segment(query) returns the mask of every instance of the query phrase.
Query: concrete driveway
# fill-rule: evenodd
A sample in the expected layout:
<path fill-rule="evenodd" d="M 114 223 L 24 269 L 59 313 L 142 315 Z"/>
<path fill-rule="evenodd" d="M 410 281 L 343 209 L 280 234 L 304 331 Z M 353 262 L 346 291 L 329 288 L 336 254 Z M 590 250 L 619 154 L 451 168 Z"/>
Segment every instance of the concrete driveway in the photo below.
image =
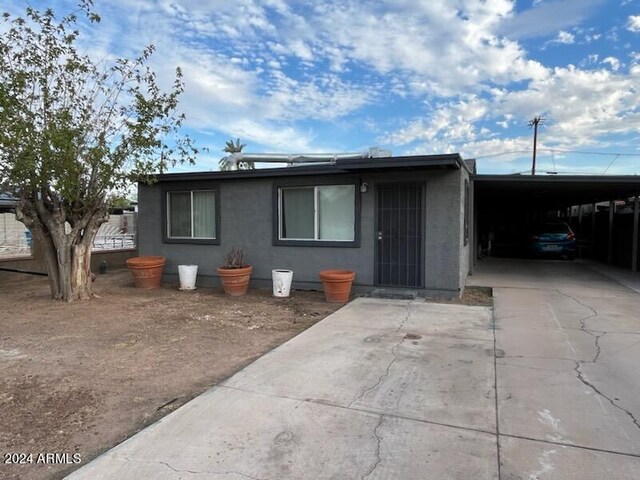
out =
<path fill-rule="evenodd" d="M 578 262 L 510 260 L 491 259 L 480 263 L 478 271 L 468 283 L 493 286 L 496 330 L 496 359 L 497 411 L 502 479 L 640 479 L 640 294 L 602 275 Z"/>
<path fill-rule="evenodd" d="M 495 287 L 495 316 L 486 308 L 371 299 L 358 299 L 70 476 L 74 479 L 191 479 L 433 479 L 437 480 L 640 479 L 640 295 L 574 262 L 483 261 L 471 282 Z"/>

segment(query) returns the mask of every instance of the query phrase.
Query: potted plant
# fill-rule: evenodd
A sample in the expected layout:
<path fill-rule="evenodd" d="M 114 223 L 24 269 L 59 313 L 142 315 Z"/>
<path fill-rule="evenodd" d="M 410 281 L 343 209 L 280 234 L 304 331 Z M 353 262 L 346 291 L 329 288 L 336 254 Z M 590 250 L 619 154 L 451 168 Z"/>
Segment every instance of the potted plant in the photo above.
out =
<path fill-rule="evenodd" d="M 127 259 L 126 263 L 134 278 L 134 283 L 136 288 L 156 288 L 160 287 L 165 263 L 165 256 L 141 256 Z"/>
<path fill-rule="evenodd" d="M 252 271 L 252 266 L 244 264 L 244 251 L 241 247 L 234 246 L 226 255 L 226 260 L 223 266 L 218 267 L 217 272 L 221 279 L 225 293 L 232 296 L 240 296 L 245 295 L 248 289 L 249 282 Z"/>
<path fill-rule="evenodd" d="M 326 301 L 332 303 L 347 303 L 349 300 L 352 284 L 356 276 L 355 272 L 349 270 L 331 269 L 329 270 L 324 270 L 319 273 L 322 282 L 325 295 Z"/>

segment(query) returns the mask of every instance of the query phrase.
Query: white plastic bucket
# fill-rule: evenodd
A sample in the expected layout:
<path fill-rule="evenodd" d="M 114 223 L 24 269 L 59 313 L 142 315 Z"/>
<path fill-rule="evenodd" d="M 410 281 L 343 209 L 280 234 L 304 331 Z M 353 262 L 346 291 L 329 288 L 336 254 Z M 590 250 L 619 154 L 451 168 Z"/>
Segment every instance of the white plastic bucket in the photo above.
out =
<path fill-rule="evenodd" d="M 180 285 L 180 290 L 194 290 L 196 287 L 196 281 L 198 266 L 196 265 L 179 265 L 178 269 Z"/>
<path fill-rule="evenodd" d="M 281 269 L 272 269 L 273 291 L 273 295 L 276 297 L 288 297 L 290 293 L 291 286 L 293 275 L 293 271 L 289 270 Z"/>

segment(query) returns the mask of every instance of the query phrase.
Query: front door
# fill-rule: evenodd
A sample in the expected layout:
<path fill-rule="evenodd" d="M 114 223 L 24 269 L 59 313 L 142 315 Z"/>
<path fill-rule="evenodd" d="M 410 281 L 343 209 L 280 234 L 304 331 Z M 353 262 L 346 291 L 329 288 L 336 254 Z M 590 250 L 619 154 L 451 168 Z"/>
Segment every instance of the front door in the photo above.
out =
<path fill-rule="evenodd" d="M 423 264 L 422 260 L 423 236 L 423 186 L 414 184 L 382 184 L 377 186 L 376 195 L 376 263 L 375 268 L 376 284 L 380 286 L 407 287 L 423 287 Z"/>

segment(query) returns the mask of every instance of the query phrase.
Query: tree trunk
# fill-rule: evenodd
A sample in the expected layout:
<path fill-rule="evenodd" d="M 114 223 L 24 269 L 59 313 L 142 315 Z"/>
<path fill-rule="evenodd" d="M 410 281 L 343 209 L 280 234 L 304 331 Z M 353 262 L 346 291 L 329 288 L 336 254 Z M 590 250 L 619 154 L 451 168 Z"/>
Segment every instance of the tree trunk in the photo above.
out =
<path fill-rule="evenodd" d="M 60 286 L 60 298 L 65 301 L 84 300 L 91 298 L 92 294 L 91 263 L 91 255 L 94 240 L 100 225 L 106 221 L 105 215 L 94 215 L 85 228 L 73 235 L 73 233 L 67 234 L 61 239 L 57 246 L 58 266 L 58 279 Z"/>
<path fill-rule="evenodd" d="M 45 266 L 48 276 L 50 287 L 51 298 L 59 298 L 60 290 L 59 277 L 57 271 L 57 258 L 55 249 L 50 235 L 41 228 L 41 225 L 36 225 L 34 224 L 29 227 L 33 237 L 33 245 L 40 245 Z"/>
<path fill-rule="evenodd" d="M 69 302 L 76 300 L 86 300 L 92 296 L 92 285 L 90 265 L 92 245 L 100 225 L 106 221 L 106 213 L 101 211 L 93 213 L 84 229 L 66 234 L 64 224 L 59 225 L 50 217 L 43 220 L 41 216 L 43 212 L 30 209 L 28 203 L 19 205 L 15 217 L 31 230 L 34 237 L 43 246 L 44 260 L 50 284 L 51 297 Z"/>

